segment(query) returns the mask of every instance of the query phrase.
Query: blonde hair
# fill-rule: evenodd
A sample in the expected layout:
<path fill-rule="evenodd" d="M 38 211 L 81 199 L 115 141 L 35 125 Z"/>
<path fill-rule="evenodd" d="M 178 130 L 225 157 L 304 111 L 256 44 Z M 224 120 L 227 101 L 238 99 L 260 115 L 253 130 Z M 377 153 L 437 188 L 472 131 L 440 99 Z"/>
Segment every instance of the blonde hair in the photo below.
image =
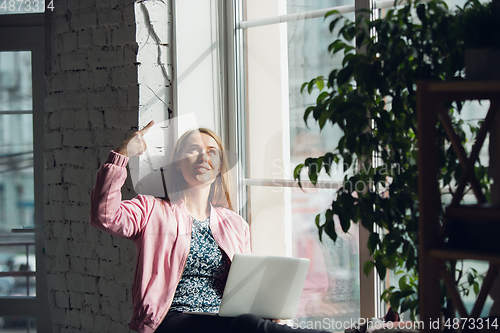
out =
<path fill-rule="evenodd" d="M 233 210 L 231 199 L 231 193 L 232 183 L 228 158 L 222 141 L 219 136 L 212 131 L 206 128 L 201 128 L 193 130 L 186 131 L 178 140 L 172 153 L 171 165 L 167 166 L 166 176 L 166 187 L 165 200 L 170 201 L 175 201 L 179 199 L 184 199 L 184 190 L 187 186 L 181 171 L 176 169 L 176 161 L 180 160 L 182 151 L 186 148 L 189 138 L 194 134 L 198 133 L 207 135 L 214 139 L 218 145 L 221 163 L 220 171 L 211 186 L 209 197 L 209 201 L 212 205 L 227 208 Z"/>

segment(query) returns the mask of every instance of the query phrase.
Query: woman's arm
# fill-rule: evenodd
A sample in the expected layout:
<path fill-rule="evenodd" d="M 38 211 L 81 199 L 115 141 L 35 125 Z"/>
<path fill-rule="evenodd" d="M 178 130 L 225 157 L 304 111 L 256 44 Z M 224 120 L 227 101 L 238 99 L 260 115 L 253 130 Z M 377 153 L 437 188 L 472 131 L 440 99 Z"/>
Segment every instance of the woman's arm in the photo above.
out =
<path fill-rule="evenodd" d="M 145 213 L 147 207 L 143 206 L 145 200 L 138 197 L 129 201 L 122 201 L 121 189 L 127 176 L 126 166 L 129 158 L 112 151 L 111 151 L 106 162 L 102 165 L 97 174 L 96 183 L 91 194 L 90 223 L 93 226 L 117 236 L 131 238 L 141 230 L 145 220 Z"/>
<path fill-rule="evenodd" d="M 111 151 L 106 162 L 100 168 L 97 174 L 96 183 L 91 194 L 90 224 L 100 229 L 117 236 L 130 238 L 135 236 L 144 226 L 147 220 L 148 212 L 151 208 L 152 203 L 143 196 L 138 196 L 132 200 L 122 201 L 121 190 L 127 176 L 126 166 L 130 156 L 141 154 L 145 151 L 146 147 L 145 143 L 142 137 L 153 124 L 151 121 L 146 127 L 141 130 L 136 132 L 124 141 L 115 151 Z"/>

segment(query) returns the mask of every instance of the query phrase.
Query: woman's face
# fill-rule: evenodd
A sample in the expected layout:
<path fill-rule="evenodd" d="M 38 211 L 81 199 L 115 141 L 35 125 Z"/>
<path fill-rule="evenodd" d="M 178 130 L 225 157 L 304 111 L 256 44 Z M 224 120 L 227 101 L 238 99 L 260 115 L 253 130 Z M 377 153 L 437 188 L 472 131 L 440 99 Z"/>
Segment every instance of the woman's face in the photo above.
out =
<path fill-rule="evenodd" d="M 220 171 L 221 163 L 219 146 L 215 140 L 210 136 L 206 134 L 198 132 L 195 132 L 187 139 L 185 147 L 181 152 L 180 159 L 176 163 L 177 169 L 181 171 L 185 180 L 190 188 L 204 184 L 209 185 L 213 183 Z"/>

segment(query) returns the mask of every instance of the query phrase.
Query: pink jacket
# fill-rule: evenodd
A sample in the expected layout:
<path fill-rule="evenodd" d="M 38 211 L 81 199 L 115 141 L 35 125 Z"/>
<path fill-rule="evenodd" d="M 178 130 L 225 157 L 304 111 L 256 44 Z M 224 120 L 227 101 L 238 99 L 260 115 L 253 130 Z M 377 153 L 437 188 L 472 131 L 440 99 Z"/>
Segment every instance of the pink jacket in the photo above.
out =
<path fill-rule="evenodd" d="M 135 274 L 132 289 L 133 317 L 128 327 L 139 332 L 154 332 L 164 318 L 170 307 L 176 287 L 181 277 L 190 248 L 192 218 L 185 208 L 184 201 L 170 203 L 152 196 L 140 195 L 131 200 L 122 201 L 121 188 L 127 176 L 126 166 L 128 162 L 127 157 L 111 151 L 107 161 L 102 165 L 97 174 L 97 179 L 91 195 L 90 224 L 113 235 L 128 238 L 134 242 L 137 254 Z M 248 224 L 237 214 L 228 209 L 211 206 L 210 227 L 216 241 L 231 260 L 235 253 L 250 253 L 250 238 Z"/>

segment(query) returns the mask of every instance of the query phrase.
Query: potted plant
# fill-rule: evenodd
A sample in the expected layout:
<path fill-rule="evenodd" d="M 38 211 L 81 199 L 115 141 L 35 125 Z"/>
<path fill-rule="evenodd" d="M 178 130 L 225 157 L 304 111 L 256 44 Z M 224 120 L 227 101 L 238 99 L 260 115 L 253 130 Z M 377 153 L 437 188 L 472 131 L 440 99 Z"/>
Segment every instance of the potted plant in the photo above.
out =
<path fill-rule="evenodd" d="M 316 103 L 305 110 L 304 117 L 306 124 L 311 115 L 323 131 L 327 124 L 339 126 L 344 135 L 328 154 L 308 158 L 294 169 L 294 177 L 300 182 L 305 172 L 313 184 L 321 171 L 330 172 L 333 163 L 341 163 L 347 168 L 354 166 L 356 171 L 345 176 L 344 184 L 367 184 L 363 187 L 342 186 L 328 211 L 315 217 L 320 237 L 324 232 L 335 241 L 337 237 L 334 225 L 334 216 L 338 215 L 343 232 L 349 232 L 351 223 L 359 223 L 370 232 L 368 247 L 374 258 L 362 267 L 366 275 L 375 267 L 380 278 L 384 279 L 388 270 L 392 270 L 399 280 L 397 284 L 385 290 L 381 296 L 395 311 L 402 312 L 409 311 L 413 320 L 418 313 L 418 208 L 416 120 L 416 84 L 418 80 L 459 80 L 464 78 L 463 42 L 459 37 L 458 16 L 450 12 L 443 1 L 433 0 L 426 3 L 412 2 L 398 9 L 390 9 L 385 17 L 371 21 L 360 15 L 355 23 L 335 12 L 327 13 L 326 18 L 333 17 L 329 29 L 334 32 L 339 23 L 338 37 L 328 47 L 332 53 L 343 53 L 343 66 L 303 84 L 302 90 L 320 90 Z M 438 176 L 444 196 L 460 177 L 461 171 L 456 155 L 450 147 L 443 128 L 439 125 L 438 135 L 440 172 Z M 456 277 L 469 276 L 468 280 L 461 286 L 462 293 L 467 293 L 472 289 L 478 292 L 478 272 L 458 270 Z M 446 316 L 453 317 L 453 310 L 450 298 L 443 285 L 441 306 Z M 474 134 L 477 127 L 452 117 L 462 142 L 466 140 L 464 127 L 469 126 Z M 476 171 L 484 187 L 489 186 L 485 167 L 478 166 Z M 462 105 L 457 103 L 448 106 L 451 116 L 458 114 Z"/>
<path fill-rule="evenodd" d="M 496 33 L 498 30 L 498 21 L 500 17 L 500 0 L 493 0 L 490 2 L 482 3 L 478 0 L 469 0 L 463 7 L 458 10 L 457 15 L 459 22 L 460 35 L 464 42 L 465 54 L 465 63 L 467 79 L 500 79 L 500 64 L 497 62 L 500 57 L 500 34 Z"/>

